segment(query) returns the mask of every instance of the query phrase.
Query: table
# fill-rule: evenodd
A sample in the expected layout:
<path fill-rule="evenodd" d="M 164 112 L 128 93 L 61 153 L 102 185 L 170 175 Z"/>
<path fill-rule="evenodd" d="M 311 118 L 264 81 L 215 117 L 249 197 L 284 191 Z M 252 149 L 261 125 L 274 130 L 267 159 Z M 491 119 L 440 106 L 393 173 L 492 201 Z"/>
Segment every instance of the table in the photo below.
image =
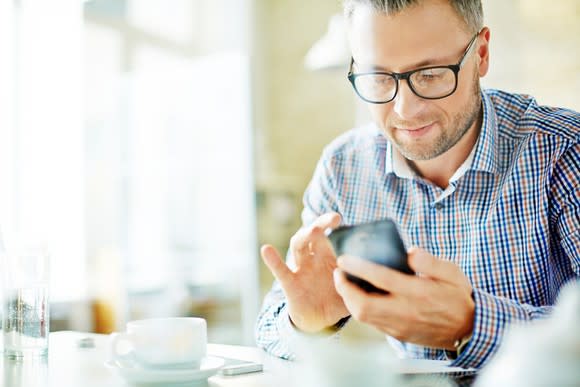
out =
<path fill-rule="evenodd" d="M 0 374 L 3 378 L 3 387 L 105 387 L 124 387 L 128 385 L 122 378 L 104 366 L 105 361 L 109 359 L 109 337 L 105 335 L 67 331 L 51 333 L 49 339 L 49 354 L 48 359 L 35 359 L 20 361 L 4 358 L 0 367 Z M 267 356 L 259 348 L 214 344 L 208 344 L 208 354 L 213 355 L 253 361 L 265 362 L 264 358 L 268 357 L 269 368 L 273 369 L 272 363 L 287 363 L 282 360 Z M 216 376 L 211 377 L 206 385 L 225 387 L 234 386 L 241 387 L 250 386 L 254 387 L 269 386 L 269 371 L 261 373 L 248 374 L 234 377 Z M 86 338 L 93 338 L 94 348 L 83 348 L 78 345 Z"/>
<path fill-rule="evenodd" d="M 4 358 L 0 365 L 0 374 L 3 387 L 127 387 L 125 380 L 104 365 L 109 356 L 109 337 L 105 335 L 68 331 L 51 333 L 49 339 L 49 358 L 43 360 L 37 359 L 18 361 Z M 325 383 L 315 374 L 309 374 L 296 363 L 282 360 L 268 355 L 258 348 L 216 344 L 208 344 L 208 355 L 232 358 L 260 362 L 264 364 L 264 372 L 233 376 L 214 375 L 201 385 L 211 387 L 258 387 L 314 386 L 321 387 Z M 407 363 L 406 366 L 418 370 L 430 361 L 423 361 L 423 363 Z M 435 376 L 436 385 L 455 385 L 439 383 L 447 376 L 440 374 Z M 80 344 L 87 341 L 95 345 L 84 349 Z M 410 385 L 430 385 L 430 383 L 424 384 L 426 379 L 421 379 L 419 383 L 410 383 Z M 468 378 L 466 384 L 460 381 L 459 385 L 470 385 L 474 378 Z M 381 384 L 387 380 L 392 376 L 381 375 Z M 408 376 L 405 381 L 414 381 Z M 400 382 L 404 379 L 396 379 Z"/>

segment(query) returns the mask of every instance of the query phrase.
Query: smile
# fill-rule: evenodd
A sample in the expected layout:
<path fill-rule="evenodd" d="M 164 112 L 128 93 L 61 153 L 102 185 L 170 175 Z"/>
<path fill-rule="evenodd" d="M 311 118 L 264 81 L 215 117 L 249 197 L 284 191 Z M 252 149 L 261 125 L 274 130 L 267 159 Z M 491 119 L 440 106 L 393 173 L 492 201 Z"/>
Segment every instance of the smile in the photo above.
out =
<path fill-rule="evenodd" d="M 420 137 L 424 135 L 430 131 L 434 126 L 434 122 L 425 126 L 413 128 L 397 128 L 395 129 L 399 131 L 410 137 Z"/>

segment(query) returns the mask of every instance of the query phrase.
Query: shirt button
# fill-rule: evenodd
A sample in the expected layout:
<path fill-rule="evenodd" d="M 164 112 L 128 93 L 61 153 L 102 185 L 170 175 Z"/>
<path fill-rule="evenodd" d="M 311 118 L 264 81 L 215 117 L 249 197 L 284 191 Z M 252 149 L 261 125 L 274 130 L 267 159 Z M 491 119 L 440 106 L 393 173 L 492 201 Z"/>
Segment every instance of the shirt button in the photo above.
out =
<path fill-rule="evenodd" d="M 437 210 L 441 210 L 443 208 L 443 204 L 441 203 L 436 203 L 435 202 L 434 207 Z"/>

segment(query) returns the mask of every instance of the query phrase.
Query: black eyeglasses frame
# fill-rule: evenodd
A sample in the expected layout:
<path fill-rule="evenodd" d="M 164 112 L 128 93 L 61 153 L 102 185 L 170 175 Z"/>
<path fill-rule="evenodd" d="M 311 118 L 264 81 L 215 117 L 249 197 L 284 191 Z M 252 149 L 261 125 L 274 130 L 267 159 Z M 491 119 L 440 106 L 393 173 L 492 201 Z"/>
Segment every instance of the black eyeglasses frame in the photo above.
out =
<path fill-rule="evenodd" d="M 475 42 L 481 31 L 479 31 L 474 35 L 457 64 L 447 65 L 429 66 L 416 69 L 401 73 L 391 72 L 375 72 L 353 73 L 354 58 L 352 56 L 347 77 L 352 86 L 359 97 L 366 102 L 374 104 L 384 104 L 390 102 L 396 98 L 399 88 L 399 84 L 401 80 L 406 80 L 412 92 L 419 97 L 425 99 L 433 100 L 445 98 L 451 95 L 456 91 L 458 84 L 458 74 L 465 60 L 473 47 Z M 412 75 L 417 72 L 433 69 L 444 69 L 442 68 L 450 69 L 454 72 L 455 78 L 455 84 L 453 89 L 448 93 L 442 96 L 434 97 L 425 97 L 421 95 L 414 89 L 413 84 L 409 80 Z M 392 98 L 384 101 L 377 101 L 369 100 L 361 95 L 358 90 L 355 83 L 357 77 L 366 75 L 387 75 L 394 78 L 396 82 L 395 91 Z"/>

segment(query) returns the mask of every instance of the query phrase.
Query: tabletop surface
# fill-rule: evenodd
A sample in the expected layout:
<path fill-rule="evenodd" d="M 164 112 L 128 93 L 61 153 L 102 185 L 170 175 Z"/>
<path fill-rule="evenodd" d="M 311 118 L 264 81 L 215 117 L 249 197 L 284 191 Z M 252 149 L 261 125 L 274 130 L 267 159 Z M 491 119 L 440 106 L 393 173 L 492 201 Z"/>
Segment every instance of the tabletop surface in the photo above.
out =
<path fill-rule="evenodd" d="M 0 366 L 0 372 L 4 387 L 65 387 L 69 386 L 98 387 L 124 387 L 132 385 L 112 369 L 106 368 L 105 363 L 109 358 L 109 336 L 78 332 L 52 332 L 49 339 L 49 354 L 48 359 L 34 359 L 19 361 L 4 358 Z M 185 385 L 220 386 L 253 386 L 257 387 L 271 385 L 267 372 L 256 373 L 236 376 L 225 376 L 217 375 L 210 377 L 207 382 L 188 383 Z M 253 361 L 264 362 L 264 354 L 259 348 L 213 344 L 208 344 L 208 355 L 232 358 Z M 282 364 L 286 362 L 268 356 L 270 363 L 280 362 Z M 160 386 L 165 383 L 156 383 Z M 86 346 L 87 341 L 90 345 Z"/>
<path fill-rule="evenodd" d="M 133 385 L 131 380 L 105 365 L 109 358 L 109 336 L 87 333 L 66 331 L 51 333 L 49 340 L 49 359 L 17 361 L 5 358 L 0 364 L 0 373 L 3 387 L 60 387 L 76 386 L 89 387 L 124 387 Z M 298 386 L 349 385 L 353 377 L 362 382 L 360 374 L 354 374 L 350 371 L 360 369 L 360 365 L 352 364 L 345 367 L 333 367 L 331 372 L 323 373 L 316 367 L 305 368 L 293 362 L 286 361 L 267 355 L 259 348 L 216 344 L 208 344 L 208 356 L 222 357 L 259 362 L 265 366 L 263 372 L 232 376 L 224 376 L 217 374 L 203 380 L 178 384 L 160 383 L 162 382 L 139 384 L 143 386 L 188 386 L 227 387 Z M 435 385 L 456 386 L 458 379 L 452 379 L 442 372 L 444 365 L 436 362 L 423 361 L 402 363 L 407 372 L 418 373 L 431 378 Z M 418 384 L 409 378 L 403 378 L 399 375 L 393 375 L 377 369 L 380 373 L 369 376 L 368 380 L 363 376 L 365 386 L 377 385 L 433 385 L 421 384 L 421 378 Z M 467 383 L 458 383 L 460 385 L 470 385 L 473 378 L 467 378 Z M 327 377 L 332 375 L 331 382 Z"/>

